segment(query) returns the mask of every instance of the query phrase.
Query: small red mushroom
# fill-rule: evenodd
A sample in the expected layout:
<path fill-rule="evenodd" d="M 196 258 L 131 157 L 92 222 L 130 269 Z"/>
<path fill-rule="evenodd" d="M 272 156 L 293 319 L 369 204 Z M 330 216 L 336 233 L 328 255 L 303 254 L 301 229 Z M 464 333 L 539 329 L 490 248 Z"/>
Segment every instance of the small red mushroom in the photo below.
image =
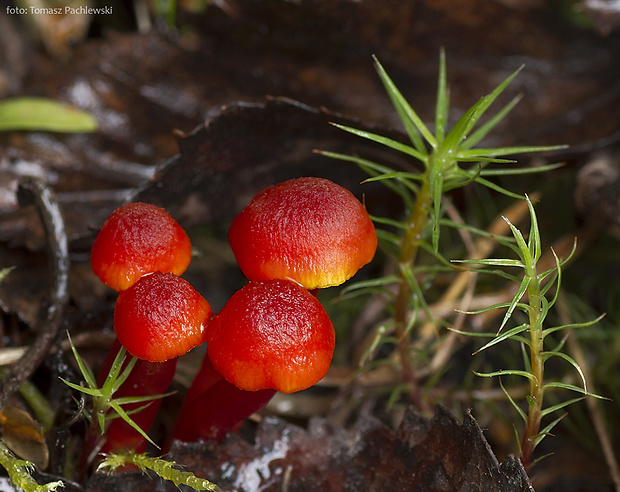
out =
<path fill-rule="evenodd" d="M 259 192 L 245 209 L 234 219 L 229 232 L 229 242 L 242 272 L 249 280 L 282 279 L 293 280 L 310 290 L 342 284 L 373 259 L 377 246 L 377 237 L 373 223 L 361 202 L 348 190 L 326 179 L 309 177 L 290 180 L 271 186 Z"/>
<path fill-rule="evenodd" d="M 114 329 L 120 342 L 130 354 L 141 359 L 153 362 L 162 362 L 184 354 L 193 348 L 203 343 L 205 328 L 212 314 L 211 306 L 187 281 L 171 273 L 156 272 L 142 277 L 132 286 L 119 294 L 114 311 Z"/>
<path fill-rule="evenodd" d="M 117 291 L 126 290 L 142 276 L 156 271 L 169 272 L 180 275 L 185 271 L 191 261 L 191 242 L 182 227 L 163 209 L 151 204 L 143 203 L 129 203 L 115 210 L 104 223 L 92 246 L 91 255 L 91 265 L 94 272 L 102 282 Z"/>
<path fill-rule="evenodd" d="M 116 393 L 114 397 L 155 395 L 164 393 L 170 385 L 175 371 L 177 358 L 203 342 L 205 328 L 212 315 L 211 306 L 187 281 L 171 273 L 156 272 L 142 277 L 132 286 L 118 295 L 114 315 L 114 326 L 118 340 L 112 347 L 100 372 L 100 380 L 105 379 L 112 361 L 122 344 L 130 354 L 139 359 L 128 378 Z M 141 453 L 147 445 L 144 437 L 120 418 L 110 421 L 102 451 L 107 452 L 130 449 Z M 160 402 L 156 400 L 139 412 L 131 415 L 132 419 L 146 432 L 154 421 Z M 85 451 L 89 455 L 96 442 L 85 442 Z M 136 404 L 126 409 L 136 409 L 144 404 Z"/>
<path fill-rule="evenodd" d="M 212 314 L 210 305 L 189 283 L 177 276 L 185 271 L 191 259 L 191 243 L 186 233 L 174 219 L 161 208 L 146 203 L 131 203 L 119 208 L 106 220 L 92 246 L 91 263 L 94 273 L 107 285 L 120 292 L 115 309 L 115 329 L 118 337 L 100 371 L 100 381 L 106 378 L 111 364 L 122 343 L 130 354 L 139 358 L 128 378 L 115 393 L 116 397 L 164 394 L 170 384 L 175 371 L 177 357 L 203 342 L 205 327 Z M 123 449 L 144 450 L 146 443 L 142 435 L 118 417 L 109 424 L 102 449 L 107 452 Z M 160 403 L 158 399 L 131 417 L 145 432 L 151 426 Z M 92 451 L 98 447 L 95 436 L 84 440 L 84 456 L 90 456 Z M 136 403 L 134 410 L 142 406 Z"/>
<path fill-rule="evenodd" d="M 213 317 L 207 328 L 206 339 L 208 343 L 207 353 L 201 370 L 194 381 L 178 418 L 173 438 L 184 440 L 211 439 L 221 440 L 235 425 L 265 405 L 277 391 L 288 393 L 299 391 L 314 385 L 326 374 L 332 359 L 335 346 L 335 332 L 330 319 L 319 301 L 306 289 L 292 281 L 275 279 L 250 282 L 231 297 L 220 312 Z M 218 373 L 225 379 L 219 381 Z"/>
<path fill-rule="evenodd" d="M 214 367 L 225 379 L 241 389 L 248 391 L 272 389 L 285 393 L 300 391 L 317 383 L 327 372 L 335 348 L 335 332 L 330 319 L 320 302 L 308 291 L 294 282 L 283 280 L 252 281 L 233 295 L 218 314 L 213 317 L 207 329 L 208 354 Z"/>

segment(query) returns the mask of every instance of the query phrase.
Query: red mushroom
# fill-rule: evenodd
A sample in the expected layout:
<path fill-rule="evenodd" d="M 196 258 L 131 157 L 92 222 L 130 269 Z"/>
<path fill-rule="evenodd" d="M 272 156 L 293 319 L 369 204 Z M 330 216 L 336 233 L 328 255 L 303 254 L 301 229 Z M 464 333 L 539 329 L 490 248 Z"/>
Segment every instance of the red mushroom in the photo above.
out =
<path fill-rule="evenodd" d="M 171 273 L 156 272 L 142 277 L 132 286 L 118 295 L 114 315 L 114 326 L 118 339 L 111 349 L 100 373 L 100 380 L 105 378 L 114 357 L 122 344 L 130 354 L 139 359 L 128 378 L 116 393 L 114 397 L 155 395 L 164 393 L 172 381 L 178 357 L 204 342 L 205 328 L 212 314 L 211 306 L 187 281 Z M 143 436 L 121 419 L 114 419 L 109 424 L 102 450 L 106 452 L 128 449 L 140 452 L 145 449 L 146 443 Z M 156 400 L 139 412 L 130 416 L 146 433 L 154 420 L 160 401 Z M 95 442 L 85 443 L 87 449 L 94 447 Z M 141 407 L 141 403 L 127 409 Z"/>
<path fill-rule="evenodd" d="M 187 281 L 171 273 L 156 272 L 142 277 L 132 286 L 118 295 L 114 315 L 114 326 L 118 340 L 109 351 L 107 359 L 101 368 L 99 380 L 105 379 L 112 361 L 122 344 L 130 354 L 139 359 L 128 378 L 115 394 L 115 398 L 130 396 L 134 397 L 163 394 L 169 386 L 175 371 L 177 358 L 197 346 L 203 343 L 205 328 L 212 314 L 211 306 Z M 143 436 L 121 419 L 117 418 L 111 421 L 106 432 L 102 452 L 108 452 L 129 449 L 140 452 L 146 448 L 146 442 Z M 130 416 L 146 433 L 154 421 L 160 402 L 155 400 L 139 412 Z M 85 441 L 84 455 L 89 457 L 97 446 L 96 440 L 92 438 Z M 125 409 L 136 409 L 144 404 L 136 404 Z"/>
<path fill-rule="evenodd" d="M 170 384 L 176 367 L 176 358 L 202 342 L 206 325 L 212 314 L 209 304 L 188 282 L 177 276 L 184 272 L 191 259 L 191 243 L 186 233 L 174 219 L 161 208 L 146 203 L 132 203 L 117 209 L 105 222 L 92 247 L 91 264 L 94 272 L 104 283 L 121 292 L 117 300 L 115 312 L 115 329 L 119 338 L 109 351 L 107 359 L 100 370 L 100 380 L 104 380 L 122 342 L 130 354 L 139 358 L 129 377 L 115 394 L 116 397 L 164 394 Z M 119 417 L 110 422 L 102 449 L 107 452 L 123 449 L 144 450 L 146 443 L 143 436 Z M 151 426 L 160 403 L 158 399 L 140 411 L 132 414 L 132 418 L 145 432 Z M 84 456 L 91 456 L 91 450 L 98 448 L 96 436 L 84 440 Z M 135 410 L 140 404 L 126 407 Z"/>
<path fill-rule="evenodd" d="M 202 439 L 220 439 L 239 422 L 268 402 L 276 391 L 287 393 L 303 390 L 317 383 L 327 372 L 334 352 L 335 334 L 331 321 L 319 301 L 307 290 L 293 281 L 277 280 L 252 281 L 232 296 L 221 311 L 213 317 L 207 328 L 208 353 L 200 373 L 195 379 L 179 417 L 173 437 L 186 440 Z M 216 370 L 226 381 L 217 381 Z"/>
<path fill-rule="evenodd" d="M 143 203 L 131 203 L 121 207 L 113 212 L 104 223 L 92 246 L 91 255 L 91 265 L 94 272 L 102 282 L 117 291 L 126 290 L 142 276 L 156 271 L 169 272 L 179 275 L 185 271 L 191 260 L 191 242 L 182 227 L 164 210 L 154 205 Z"/>
<path fill-rule="evenodd" d="M 162 362 L 184 354 L 193 348 L 203 343 L 205 328 L 212 314 L 211 306 L 187 281 L 171 273 L 156 272 L 142 277 L 132 286 L 119 294 L 114 311 L 114 329 L 120 342 L 130 354 L 144 360 L 155 362 Z"/>
<path fill-rule="evenodd" d="M 282 280 L 270 280 L 249 283 L 230 298 L 220 313 L 214 316 L 209 324 L 206 337 L 208 344 L 208 353 L 214 367 L 224 378 L 238 387 L 247 391 L 273 389 L 285 393 L 300 391 L 317 383 L 326 373 L 332 358 L 335 345 L 335 333 L 332 323 L 319 301 L 305 289 L 294 282 Z"/>
<path fill-rule="evenodd" d="M 350 278 L 363 266 L 371 261 L 377 249 L 377 238 L 374 226 L 364 207 L 350 191 L 326 179 L 306 177 L 286 181 L 269 187 L 258 193 L 251 202 L 234 220 L 229 232 L 229 243 L 242 271 L 249 280 L 282 279 L 294 280 L 309 290 L 338 285 Z"/>

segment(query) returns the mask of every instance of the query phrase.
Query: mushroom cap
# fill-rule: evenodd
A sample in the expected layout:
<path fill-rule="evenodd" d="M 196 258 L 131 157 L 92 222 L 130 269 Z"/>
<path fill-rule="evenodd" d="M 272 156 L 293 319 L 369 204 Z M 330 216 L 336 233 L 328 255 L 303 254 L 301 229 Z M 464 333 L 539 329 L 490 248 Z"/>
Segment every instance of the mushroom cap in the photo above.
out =
<path fill-rule="evenodd" d="M 92 246 L 91 255 L 91 265 L 94 272 L 102 282 L 117 291 L 122 291 L 130 287 L 143 275 L 157 271 L 168 272 L 180 275 L 185 271 L 191 260 L 191 242 L 182 227 L 163 209 L 154 205 L 145 203 L 129 203 L 115 210 L 104 223 Z"/>
<path fill-rule="evenodd" d="M 220 312 L 213 317 L 207 328 L 208 354 L 215 369 L 229 382 L 246 391 L 255 391 L 265 389 L 274 389 L 284 393 L 290 393 L 308 388 L 322 379 L 329 367 L 335 347 L 335 334 L 333 326 L 321 303 L 308 291 L 292 281 L 280 280 L 250 281 L 231 297 Z"/>
<path fill-rule="evenodd" d="M 242 272 L 249 280 L 282 279 L 294 280 L 309 290 L 338 285 L 346 281 L 373 258 L 377 247 L 377 237 L 373 223 L 361 202 L 348 190 L 326 179 L 309 177 L 290 180 L 271 186 L 259 192 L 245 209 L 234 219 L 229 232 L 229 242 Z"/>
<path fill-rule="evenodd" d="M 211 305 L 187 281 L 171 273 L 156 272 L 142 277 L 132 286 L 118 295 L 114 313 L 114 328 L 119 341 L 131 355 L 153 362 L 162 362 L 184 354 L 204 341 L 205 328 L 212 315 Z"/>

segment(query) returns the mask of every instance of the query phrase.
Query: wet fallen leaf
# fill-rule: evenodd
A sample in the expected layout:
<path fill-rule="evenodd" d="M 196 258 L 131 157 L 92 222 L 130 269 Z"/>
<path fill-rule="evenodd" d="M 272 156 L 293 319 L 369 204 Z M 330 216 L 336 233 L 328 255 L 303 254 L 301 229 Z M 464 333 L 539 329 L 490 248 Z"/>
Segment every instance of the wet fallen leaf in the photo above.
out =
<path fill-rule="evenodd" d="M 374 417 L 363 417 L 350 429 L 342 428 L 322 418 L 312 418 L 307 430 L 277 418 L 266 418 L 259 424 L 253 444 L 234 434 L 220 445 L 212 443 L 174 443 L 169 458 L 183 463 L 196 474 L 207 477 L 227 492 L 286 491 L 374 492 L 395 491 L 440 492 L 448 491 L 486 492 L 494 490 L 505 492 L 528 492 L 532 490 L 530 482 L 519 461 L 509 456 L 501 465 L 494 456 L 473 416 L 467 413 L 462 424 L 446 408 L 438 407 L 433 418 L 425 418 L 409 410 L 397 431 L 391 431 Z M 94 477 L 85 489 L 89 492 L 112 491 L 125 477 Z M 147 477 L 143 477 L 144 483 L 158 483 Z M 167 486 L 164 490 L 174 490 Z"/>
<path fill-rule="evenodd" d="M 25 411 L 10 405 L 6 405 L 0 411 L 0 429 L 2 441 L 6 444 L 8 448 L 18 456 L 37 465 L 42 470 L 46 469 L 49 461 L 49 451 L 45 439 L 42 425 L 36 421 Z"/>

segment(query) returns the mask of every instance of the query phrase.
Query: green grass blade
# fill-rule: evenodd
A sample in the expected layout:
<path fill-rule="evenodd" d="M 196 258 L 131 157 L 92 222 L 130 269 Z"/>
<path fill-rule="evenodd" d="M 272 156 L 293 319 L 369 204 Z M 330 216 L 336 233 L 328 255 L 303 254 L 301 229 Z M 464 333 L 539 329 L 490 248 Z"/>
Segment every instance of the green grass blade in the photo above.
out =
<path fill-rule="evenodd" d="M 151 444 L 160 450 L 160 448 L 132 418 L 114 401 L 110 401 L 110 406 L 123 420 L 140 434 L 144 438 Z"/>
<path fill-rule="evenodd" d="M 458 157 L 458 162 L 467 162 L 488 163 L 509 164 L 513 164 L 519 162 L 514 159 L 496 158 L 481 156 L 470 156 L 468 157 Z"/>
<path fill-rule="evenodd" d="M 138 413 L 144 410 L 150 406 L 153 402 L 151 401 L 139 407 L 138 407 L 131 410 L 125 410 L 126 415 L 130 416 L 134 414 Z M 122 418 L 118 413 L 113 412 L 110 414 L 106 415 L 106 419 L 111 420 L 115 419 Z M 122 405 L 119 402 L 120 399 L 116 399 L 118 400 L 114 400 L 117 404 Z"/>
<path fill-rule="evenodd" d="M 85 364 L 82 359 L 73 343 L 71 337 L 67 331 L 67 337 L 69 341 L 72 352 L 77 363 L 81 373 L 90 389 L 97 389 L 96 379 L 90 367 Z"/>
<path fill-rule="evenodd" d="M 498 333 L 500 333 L 510 318 L 511 318 L 513 313 L 527 289 L 531 280 L 527 275 L 522 281 L 517 292 L 513 298 L 510 304 L 504 317 L 498 330 Z"/>
<path fill-rule="evenodd" d="M 355 282 L 343 288 L 336 299 L 338 301 L 351 298 L 369 293 L 375 293 L 379 292 L 392 298 L 394 294 L 384 287 L 386 287 L 398 283 L 400 279 L 396 276 L 386 276 L 376 279 L 372 279 Z"/>
<path fill-rule="evenodd" d="M 432 227 L 432 235 L 431 233 L 433 252 L 438 255 L 438 250 L 440 231 L 439 220 L 441 217 L 441 201 L 443 194 L 443 178 L 441 172 L 435 172 L 431 171 L 429 178 L 430 193 L 432 201 L 431 215 Z"/>
<path fill-rule="evenodd" d="M 388 174 L 394 172 L 392 168 L 356 156 L 326 151 L 315 150 L 314 152 L 337 160 L 354 163 L 372 178 L 384 174 Z M 407 207 L 411 207 L 413 202 L 411 192 L 415 194 L 417 190 L 412 185 L 411 181 L 407 180 L 401 180 L 395 177 L 395 180 L 382 180 L 381 182 L 399 196 L 400 196 Z"/>
<path fill-rule="evenodd" d="M 152 403 L 154 400 L 158 400 L 175 394 L 174 391 L 168 393 L 148 395 L 138 396 L 130 396 L 113 399 L 117 404 L 122 405 L 132 404 L 146 402 Z"/>
<path fill-rule="evenodd" d="M 126 357 L 126 349 L 122 346 L 121 346 L 114 359 L 108 373 L 105 381 L 101 388 L 102 392 L 107 395 L 111 395 L 115 392 L 114 385 L 122 370 Z"/>
<path fill-rule="evenodd" d="M 532 372 L 531 361 L 530 357 L 531 353 L 531 337 L 529 343 L 525 344 L 522 343 L 520 347 L 524 370 L 528 372 Z M 525 348 L 527 344 L 528 348 Z"/>
<path fill-rule="evenodd" d="M 381 80 L 387 91 L 389 96 L 403 123 L 412 142 L 417 150 L 424 155 L 425 149 L 424 144 L 420 138 L 420 134 L 433 148 L 437 148 L 437 141 L 432 133 L 409 104 L 387 73 L 376 57 L 373 57 L 377 71 Z"/>
<path fill-rule="evenodd" d="M 481 176 L 513 176 L 548 172 L 564 166 L 564 163 L 556 163 L 552 164 L 522 168 L 510 168 L 506 169 L 502 168 L 484 169 L 480 173 Z M 492 162 L 496 162 L 494 159 Z"/>
<path fill-rule="evenodd" d="M 451 262 L 456 263 L 464 263 L 476 265 L 490 266 L 511 267 L 518 267 L 522 268 L 525 266 L 521 260 L 511 259 L 484 259 L 463 259 L 451 260 Z"/>
<path fill-rule="evenodd" d="M 544 329 L 541 336 L 545 337 L 550 334 L 562 330 L 571 329 L 575 329 L 593 326 L 595 324 L 602 320 L 605 316 L 604 314 L 594 319 L 586 322 L 569 324 L 566 325 L 556 326 Z"/>
<path fill-rule="evenodd" d="M 0 284 L 16 267 L 14 266 L 9 266 L 11 267 L 7 267 L 0 269 Z"/>
<path fill-rule="evenodd" d="M 517 199 L 523 199 L 523 196 L 512 192 L 488 180 L 481 176 L 476 179 L 476 182 L 490 189 L 506 196 L 511 197 Z"/>
<path fill-rule="evenodd" d="M 510 395 L 508 391 L 505 388 L 502 381 L 501 377 L 499 378 L 500 386 L 500 387 L 510 403 L 517 412 L 524 422 L 527 422 L 527 416 L 525 413 L 514 400 Z M 518 438 L 517 442 L 519 442 Z M 518 433 L 517 436 L 518 437 Z"/>
<path fill-rule="evenodd" d="M 381 217 L 370 214 L 369 215 L 373 223 L 383 225 L 389 226 L 399 230 L 406 230 L 408 226 L 401 221 L 392 219 L 385 217 Z"/>
<path fill-rule="evenodd" d="M 566 407 L 572 404 L 583 400 L 586 397 L 584 396 L 579 397 L 564 401 L 558 404 L 548 407 L 541 412 L 541 419 L 548 415 L 553 413 Z"/>
<path fill-rule="evenodd" d="M 448 119 L 449 101 L 449 92 L 447 87 L 446 62 L 445 52 L 442 48 L 440 51 L 439 68 L 439 74 L 438 78 L 436 102 L 435 117 L 435 135 L 438 143 L 441 144 L 445 136 L 446 127 Z"/>
<path fill-rule="evenodd" d="M 575 385 L 567 383 L 555 382 L 549 382 L 544 385 L 545 390 L 553 388 L 563 389 L 571 391 L 599 399 L 608 400 L 606 397 L 596 394 L 584 391 L 584 389 Z"/>
<path fill-rule="evenodd" d="M 111 387 L 112 393 L 116 392 L 126 380 L 129 376 L 138 360 L 138 357 L 132 356 L 130 360 L 125 367 L 120 375 L 116 378 Z"/>
<path fill-rule="evenodd" d="M 366 131 L 353 128 L 335 123 L 330 124 L 344 131 L 351 133 L 355 135 L 375 142 L 415 158 L 425 164 L 427 161 L 427 155 L 420 152 L 410 146 L 397 141 L 390 138 Z"/>
<path fill-rule="evenodd" d="M 560 416 L 552 422 L 546 426 L 536 435 L 531 437 L 534 443 L 535 447 L 539 445 L 542 440 L 549 435 L 552 435 L 551 432 L 554 427 L 565 417 L 565 413 L 564 415 Z"/>
<path fill-rule="evenodd" d="M 496 127 L 498 123 L 502 121 L 522 99 L 522 95 L 520 94 L 515 97 L 490 119 L 486 123 L 482 125 L 465 140 L 461 146 L 462 149 L 467 149 L 471 148 L 478 143 L 492 131 Z"/>
<path fill-rule="evenodd" d="M 62 378 L 58 378 L 64 383 L 68 386 L 80 392 L 94 397 L 98 397 L 102 396 L 101 390 L 96 388 L 88 388 L 71 382 Z"/>
<path fill-rule="evenodd" d="M 530 256 L 532 266 L 536 264 L 540 258 L 541 254 L 541 240 L 537 217 L 533 205 L 528 195 L 525 195 L 530 215 L 530 229 L 528 241 L 528 249 Z"/>
<path fill-rule="evenodd" d="M 69 133 L 89 133 L 97 130 L 97 123 L 95 118 L 90 114 L 84 111 L 50 99 L 35 97 L 18 97 L 0 100 L 0 131 L 22 130 L 31 131 L 45 131 Z"/>
<path fill-rule="evenodd" d="M 528 330 L 529 326 L 527 324 L 523 324 L 506 331 L 500 335 L 496 335 L 493 339 L 483 346 L 474 352 L 472 355 L 479 353 L 507 339 L 517 339 L 529 345 L 530 343 L 528 340 L 522 337 L 516 337 L 521 333 Z"/>
<path fill-rule="evenodd" d="M 456 158 L 487 157 L 493 157 L 531 153 L 549 151 L 553 151 L 565 149 L 568 146 L 562 145 L 552 145 L 550 146 L 519 146 L 496 148 L 480 148 L 460 150 L 456 153 Z"/>
<path fill-rule="evenodd" d="M 423 176 L 419 174 L 401 171 L 394 171 L 389 173 L 381 174 L 368 178 L 363 181 L 364 183 L 381 181 L 386 180 L 413 181 L 423 181 Z M 415 192 L 418 190 L 414 187 L 411 187 L 411 190 Z"/>
<path fill-rule="evenodd" d="M 446 138 L 443 146 L 446 150 L 450 149 L 454 151 L 464 145 L 471 130 L 498 96 L 504 91 L 507 86 L 516 76 L 522 68 L 522 66 L 500 84 L 490 93 L 484 96 L 465 113 L 454 126 Z"/>
<path fill-rule="evenodd" d="M 429 322 L 435 323 L 435 319 L 425 299 L 424 294 L 410 265 L 400 265 L 400 269 L 402 274 L 403 279 L 406 281 L 411 291 L 426 315 Z"/>
<path fill-rule="evenodd" d="M 525 269 L 532 265 L 532 258 L 530 252 L 529 247 L 522 234 L 520 230 L 516 227 L 505 217 L 503 217 L 510 229 L 516 241 L 517 250 Z"/>
<path fill-rule="evenodd" d="M 577 362 L 570 356 L 562 352 L 556 351 L 546 351 L 541 353 L 545 361 L 552 357 L 558 357 L 564 360 L 574 367 L 578 373 L 582 382 L 583 389 L 584 393 L 588 394 L 586 378 L 581 368 Z"/>
<path fill-rule="evenodd" d="M 479 118 L 478 113 L 481 110 L 475 104 L 465 112 L 452 128 L 443 141 L 441 149 L 444 154 L 454 154 L 458 160 L 459 154 L 457 150 L 464 139 L 468 132 Z"/>
<path fill-rule="evenodd" d="M 389 253 L 393 256 L 397 257 L 401 246 L 402 241 L 401 237 L 395 234 L 390 232 L 383 229 L 376 229 L 376 233 L 379 240 L 382 245 L 388 248 Z"/>
<path fill-rule="evenodd" d="M 500 370 L 495 372 L 485 373 L 481 373 L 476 371 L 472 371 L 478 376 L 483 377 L 494 377 L 505 376 L 510 375 L 523 377 L 530 380 L 536 380 L 536 377 L 532 374 L 528 372 L 519 370 Z"/>
<path fill-rule="evenodd" d="M 550 248 L 556 264 L 556 272 L 552 279 L 556 286 L 554 295 L 549 304 L 550 307 L 554 305 L 559 298 L 562 276 L 562 269 L 560 261 L 554 249 Z M 543 296 L 545 295 L 548 290 L 553 284 L 551 281 L 549 284 L 543 288 L 541 292 Z M 541 279 L 545 277 L 539 276 Z"/>

